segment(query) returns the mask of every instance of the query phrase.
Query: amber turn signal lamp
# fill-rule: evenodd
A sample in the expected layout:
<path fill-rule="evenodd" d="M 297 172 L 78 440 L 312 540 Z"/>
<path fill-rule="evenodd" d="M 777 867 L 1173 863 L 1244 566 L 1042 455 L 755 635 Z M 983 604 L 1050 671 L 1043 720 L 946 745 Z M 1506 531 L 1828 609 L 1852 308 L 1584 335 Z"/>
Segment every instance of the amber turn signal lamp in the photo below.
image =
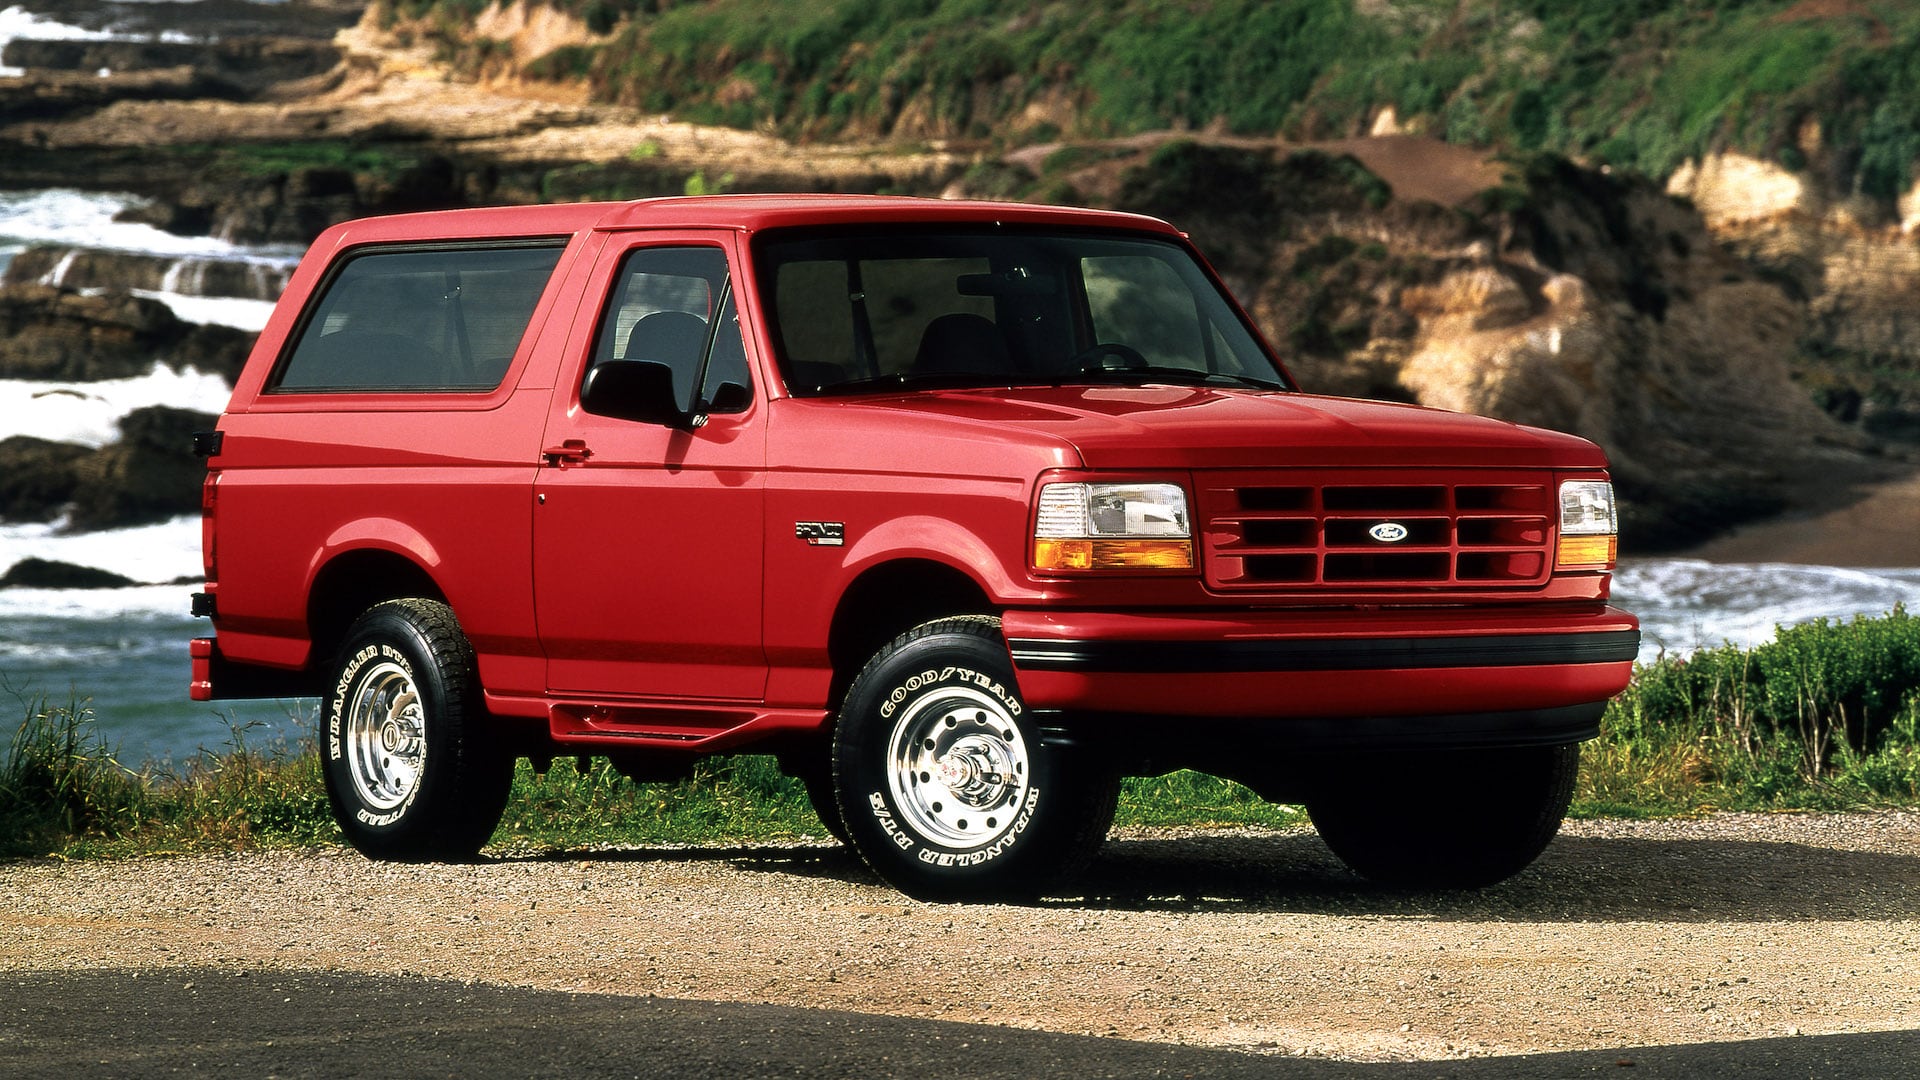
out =
<path fill-rule="evenodd" d="M 1192 543 L 1186 540 L 1048 539 L 1035 540 L 1034 563 L 1036 570 L 1086 570 L 1144 568 L 1157 569 L 1190 569 L 1193 565 Z"/>

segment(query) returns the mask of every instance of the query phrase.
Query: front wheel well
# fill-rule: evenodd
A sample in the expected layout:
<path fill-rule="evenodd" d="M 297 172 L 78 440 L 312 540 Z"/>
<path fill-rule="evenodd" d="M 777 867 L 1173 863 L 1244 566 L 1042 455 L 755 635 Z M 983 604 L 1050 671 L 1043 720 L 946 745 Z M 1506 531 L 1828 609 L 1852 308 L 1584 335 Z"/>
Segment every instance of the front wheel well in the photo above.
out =
<path fill-rule="evenodd" d="M 843 595 L 835 611 L 828 638 L 828 653 L 833 672 L 829 708 L 837 709 L 855 675 L 880 648 L 905 631 L 926 622 L 948 616 L 998 613 L 984 590 L 968 575 L 945 564 L 924 560 L 901 560 L 870 568 L 858 576 Z"/>
<path fill-rule="evenodd" d="M 316 577 L 309 593 L 307 619 L 312 648 L 309 665 L 314 671 L 331 662 L 352 623 L 365 611 L 383 601 L 407 598 L 419 598 L 445 603 L 447 599 L 429 574 L 412 560 L 387 551 L 359 550 L 341 554 L 325 565 Z"/>

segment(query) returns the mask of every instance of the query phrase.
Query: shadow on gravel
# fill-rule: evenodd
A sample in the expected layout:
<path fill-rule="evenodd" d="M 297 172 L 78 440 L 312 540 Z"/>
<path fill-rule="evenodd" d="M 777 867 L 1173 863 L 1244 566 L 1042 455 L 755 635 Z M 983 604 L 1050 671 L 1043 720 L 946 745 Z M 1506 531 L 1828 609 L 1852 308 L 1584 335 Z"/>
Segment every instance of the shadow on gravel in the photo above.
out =
<path fill-rule="evenodd" d="M 1920 856 L 1866 853 L 1784 842 L 1558 837 L 1532 867 L 1505 883 L 1475 891 L 1413 892 L 1376 888 L 1345 869 L 1313 834 L 1264 837 L 1231 836 L 1113 841 L 1075 887 L 1081 899 L 1047 902 L 1094 908 L 1388 914 L 1440 919 L 1552 921 L 1630 920 L 1755 922 L 1920 917 Z"/>
<path fill-rule="evenodd" d="M 775 845 L 567 850 L 501 856 L 484 860 L 499 863 L 572 863 L 584 861 L 603 863 L 725 863 L 740 869 L 854 883 L 882 884 L 852 849 L 838 844 Z"/>
<path fill-rule="evenodd" d="M 1264 835 L 1109 840 L 1090 869 L 1039 906 L 1103 910 L 1227 911 L 1405 915 L 1433 919 L 1553 921 L 1631 920 L 1756 922 L 1920 917 L 1920 856 L 1856 852 L 1802 844 L 1763 841 L 1558 837 L 1534 865 L 1510 881 L 1478 891 L 1415 892 L 1378 888 L 1348 871 L 1311 832 Z M 502 862 L 715 862 L 742 870 L 881 886 L 881 882 L 850 849 L 835 844 L 714 848 L 653 848 L 558 852 L 505 857 Z"/>
<path fill-rule="evenodd" d="M 59 1076 L 65 1080 L 186 1073 L 201 1077 L 513 1076 L 682 1078 L 841 1077 L 965 1080 L 1037 1076 L 1096 1077 L 1349 1078 L 1353 1080 L 1608 1076 L 1717 1078 L 1800 1075 L 1844 1080 L 1907 1075 L 1920 1051 L 1920 1031 L 1587 1051 L 1459 1061 L 1360 1063 L 1264 1056 L 1209 1049 L 822 1010 L 528 990 L 415 978 L 203 969 L 0 973 L 0 1077 Z"/>

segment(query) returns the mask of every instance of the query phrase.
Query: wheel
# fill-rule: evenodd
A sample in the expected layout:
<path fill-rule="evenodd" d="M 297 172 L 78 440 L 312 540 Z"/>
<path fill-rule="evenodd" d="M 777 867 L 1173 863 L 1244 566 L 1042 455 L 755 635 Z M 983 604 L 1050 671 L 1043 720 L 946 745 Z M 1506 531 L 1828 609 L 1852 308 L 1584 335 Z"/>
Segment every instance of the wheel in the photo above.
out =
<path fill-rule="evenodd" d="M 1117 775 L 1094 759 L 1046 742 L 1022 701 L 997 618 L 967 616 L 930 622 L 905 633 L 880 650 L 855 677 L 834 732 L 834 775 L 837 804 L 852 845 L 879 875 L 910 896 L 926 900 L 1011 899 L 1035 896 L 1089 862 L 1111 824 L 1118 793 Z"/>
<path fill-rule="evenodd" d="M 323 771 L 332 812 L 351 845 L 370 857 L 395 860 L 466 859 L 477 853 L 499 823 L 511 783 L 512 759 L 489 743 L 473 651 L 448 606 L 420 598 L 384 602 L 369 609 L 351 626 L 335 669 L 327 702 Z"/>
<path fill-rule="evenodd" d="M 1069 362 L 1069 369 L 1079 373 L 1145 368 L 1150 366 L 1147 357 L 1134 347 L 1121 343 L 1098 343 L 1075 355 Z"/>
<path fill-rule="evenodd" d="M 1556 833 L 1570 801 L 1579 761 L 1579 744 L 1557 746 L 1403 754 L 1356 755 L 1308 800 L 1308 812 L 1326 844 L 1353 870 L 1383 885 L 1418 888 L 1466 888 L 1490 885 L 1521 871 L 1539 855 Z"/>

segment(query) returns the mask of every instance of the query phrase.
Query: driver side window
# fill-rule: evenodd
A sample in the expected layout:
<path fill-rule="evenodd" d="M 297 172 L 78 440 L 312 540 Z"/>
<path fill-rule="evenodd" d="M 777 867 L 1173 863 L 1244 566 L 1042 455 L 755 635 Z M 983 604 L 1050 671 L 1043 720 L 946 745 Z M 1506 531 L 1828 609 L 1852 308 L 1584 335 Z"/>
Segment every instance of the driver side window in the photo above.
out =
<path fill-rule="evenodd" d="M 662 364 L 672 370 L 675 403 L 683 410 L 692 410 L 696 378 L 704 357 L 707 361 L 704 396 L 717 412 L 742 411 L 750 399 L 750 393 L 719 394 L 720 388 L 728 383 L 749 391 L 752 385 L 735 305 L 730 290 L 726 257 L 720 249 L 703 247 L 666 247 L 636 249 L 623 260 L 595 337 L 594 364 L 613 360 L 638 360 Z"/>

